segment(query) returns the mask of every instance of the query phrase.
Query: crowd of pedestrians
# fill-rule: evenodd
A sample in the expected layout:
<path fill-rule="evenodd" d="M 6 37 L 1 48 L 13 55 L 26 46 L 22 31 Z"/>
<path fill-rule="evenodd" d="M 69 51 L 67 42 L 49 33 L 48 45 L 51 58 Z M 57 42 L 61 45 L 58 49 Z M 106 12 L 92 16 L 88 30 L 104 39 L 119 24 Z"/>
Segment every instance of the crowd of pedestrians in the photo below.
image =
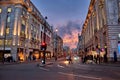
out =
<path fill-rule="evenodd" d="M 95 49 L 91 50 L 90 49 L 87 53 L 86 51 L 86 54 L 82 56 L 82 62 L 85 63 L 94 63 L 98 64 L 102 62 L 105 62 L 105 57 L 104 56 L 106 55 L 104 50 L 102 48 L 101 50 L 99 49 L 93 50 Z"/>

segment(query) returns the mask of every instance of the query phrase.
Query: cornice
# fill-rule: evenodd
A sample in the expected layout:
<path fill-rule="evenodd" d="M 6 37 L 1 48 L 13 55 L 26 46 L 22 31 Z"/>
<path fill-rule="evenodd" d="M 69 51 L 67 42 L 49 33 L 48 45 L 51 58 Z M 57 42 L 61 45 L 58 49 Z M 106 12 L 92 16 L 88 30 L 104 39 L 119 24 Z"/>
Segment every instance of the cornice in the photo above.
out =
<path fill-rule="evenodd" d="M 83 25 L 83 29 L 82 31 L 83 33 L 86 29 L 88 24 L 88 21 L 90 17 L 93 10 L 93 6 L 95 5 L 96 0 L 91 0 L 88 10 L 88 11 L 85 21 Z"/>

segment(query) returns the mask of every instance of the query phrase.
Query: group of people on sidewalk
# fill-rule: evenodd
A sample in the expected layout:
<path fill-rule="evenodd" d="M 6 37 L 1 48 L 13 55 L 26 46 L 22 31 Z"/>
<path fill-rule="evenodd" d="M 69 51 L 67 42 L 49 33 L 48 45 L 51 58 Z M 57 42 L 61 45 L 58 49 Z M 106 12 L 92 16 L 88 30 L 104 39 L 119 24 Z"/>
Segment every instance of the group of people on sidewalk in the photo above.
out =
<path fill-rule="evenodd" d="M 102 48 L 101 50 L 99 49 L 93 50 L 95 49 L 91 50 L 90 49 L 87 53 L 86 51 L 86 54 L 82 56 L 82 63 L 94 63 L 98 64 L 102 62 L 107 62 L 106 54 L 104 50 Z"/>

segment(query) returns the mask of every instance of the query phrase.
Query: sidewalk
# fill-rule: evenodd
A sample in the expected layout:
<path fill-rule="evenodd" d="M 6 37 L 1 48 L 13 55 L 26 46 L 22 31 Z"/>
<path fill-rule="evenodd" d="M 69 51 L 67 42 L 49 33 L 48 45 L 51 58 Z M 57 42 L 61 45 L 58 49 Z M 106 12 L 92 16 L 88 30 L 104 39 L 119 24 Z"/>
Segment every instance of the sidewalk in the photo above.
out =
<path fill-rule="evenodd" d="M 32 60 L 33 61 L 29 61 L 19 62 L 21 61 L 17 62 L 4 62 L 4 65 L 1 61 L 0 63 L 0 66 L 5 65 L 11 65 L 20 64 L 31 63 L 40 62 L 41 64 L 41 60 L 34 61 Z M 49 65 L 54 63 L 55 62 L 56 62 L 54 58 L 54 57 L 50 59 L 46 59 L 46 65 Z M 58 58 L 57 61 L 63 60 L 65 58 Z"/>
<path fill-rule="evenodd" d="M 107 66 L 116 67 L 120 67 L 120 61 L 118 62 L 110 62 L 97 64 L 96 63 L 92 64 L 94 63 L 79 63 L 85 65 L 90 65 L 103 66 Z"/>
<path fill-rule="evenodd" d="M 120 62 L 109 62 L 107 63 L 101 63 L 96 65 L 108 66 L 119 67 L 120 67 Z"/>
<path fill-rule="evenodd" d="M 3 62 L 5 63 L 0 62 L 0 66 L 6 65 L 10 65 L 23 64 L 31 63 L 40 62 L 41 64 L 41 60 L 30 60 L 32 61 L 28 61 L 20 62 L 21 61 L 15 62 Z M 51 63 L 51 59 L 47 59 L 49 60 L 46 60 L 46 64 L 51 64 L 50 61 Z"/>

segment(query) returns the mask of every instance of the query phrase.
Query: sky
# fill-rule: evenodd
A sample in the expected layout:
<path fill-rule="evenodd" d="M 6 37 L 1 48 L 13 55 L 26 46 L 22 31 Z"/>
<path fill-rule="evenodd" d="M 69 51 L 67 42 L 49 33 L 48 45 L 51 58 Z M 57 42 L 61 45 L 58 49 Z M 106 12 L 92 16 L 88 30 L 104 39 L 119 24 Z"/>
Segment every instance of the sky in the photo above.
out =
<path fill-rule="evenodd" d="M 64 46 L 69 46 L 71 48 L 76 48 L 78 40 L 78 33 L 80 33 L 81 29 L 82 26 L 85 20 L 88 10 L 89 4 L 90 4 L 90 0 L 31 0 L 33 3 L 37 8 L 43 16 L 43 17 L 47 16 L 48 17 L 47 21 L 50 25 L 54 27 L 54 31 L 57 27 L 58 31 L 58 33 L 57 34 L 61 36 L 63 40 L 64 44 Z"/>

